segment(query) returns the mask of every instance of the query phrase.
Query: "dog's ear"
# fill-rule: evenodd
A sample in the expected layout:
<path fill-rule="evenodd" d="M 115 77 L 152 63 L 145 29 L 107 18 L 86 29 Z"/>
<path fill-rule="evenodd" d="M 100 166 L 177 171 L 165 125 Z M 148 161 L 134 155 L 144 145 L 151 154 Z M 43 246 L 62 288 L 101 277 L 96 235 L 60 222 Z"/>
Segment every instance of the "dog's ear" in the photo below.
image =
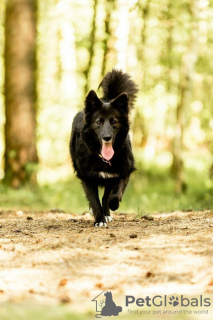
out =
<path fill-rule="evenodd" d="M 128 105 L 128 96 L 126 92 L 125 92 L 121 94 L 111 101 L 111 104 L 116 108 L 125 112 L 126 113 L 128 113 L 129 110 Z"/>
<path fill-rule="evenodd" d="M 96 92 L 94 90 L 90 90 L 85 100 L 85 106 L 84 110 L 87 115 L 87 113 L 91 113 L 93 112 L 101 107 L 101 102 L 99 98 L 98 99 Z"/>

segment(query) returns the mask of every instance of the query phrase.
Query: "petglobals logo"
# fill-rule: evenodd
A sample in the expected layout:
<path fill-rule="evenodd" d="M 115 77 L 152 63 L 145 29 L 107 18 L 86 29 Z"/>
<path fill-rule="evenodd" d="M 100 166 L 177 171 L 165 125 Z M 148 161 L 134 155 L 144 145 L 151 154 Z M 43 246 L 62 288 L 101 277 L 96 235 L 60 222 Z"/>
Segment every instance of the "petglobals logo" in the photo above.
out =
<path fill-rule="evenodd" d="M 104 292 L 104 291 L 102 292 L 91 301 L 94 301 L 96 304 L 96 309 L 97 315 L 96 313 L 96 318 L 100 318 L 103 316 L 118 316 L 121 311 L 122 313 L 122 308 L 121 306 L 117 306 L 113 300 L 112 294 L 111 291 L 108 291 Z"/>
<path fill-rule="evenodd" d="M 119 316 L 122 311 L 132 316 L 137 315 L 152 315 L 156 316 L 160 314 L 164 315 L 173 314 L 192 314 L 208 314 L 209 308 L 212 304 L 210 299 L 202 295 L 191 297 L 187 297 L 184 295 L 159 295 L 151 296 L 147 295 L 143 297 L 136 297 L 132 295 L 127 295 L 123 297 L 123 307 L 116 304 L 113 298 L 111 291 L 101 291 L 91 302 L 95 302 L 96 318 L 100 318 L 108 316 Z"/>
<path fill-rule="evenodd" d="M 161 296 L 162 295 L 157 295 L 151 298 L 152 297 L 147 296 L 144 298 L 137 298 L 137 300 L 134 296 L 130 295 L 126 297 L 126 304 L 125 302 L 126 307 L 131 306 L 134 304 L 139 307 L 147 306 L 148 307 L 154 306 L 157 307 L 166 307 L 170 305 L 170 306 L 177 307 L 175 306 L 186 307 L 190 306 L 193 307 L 210 307 L 211 305 L 210 298 L 205 298 L 201 295 L 197 298 L 187 298 L 182 295 L 179 297 L 173 295 L 172 297 L 168 297 L 167 295 Z"/>

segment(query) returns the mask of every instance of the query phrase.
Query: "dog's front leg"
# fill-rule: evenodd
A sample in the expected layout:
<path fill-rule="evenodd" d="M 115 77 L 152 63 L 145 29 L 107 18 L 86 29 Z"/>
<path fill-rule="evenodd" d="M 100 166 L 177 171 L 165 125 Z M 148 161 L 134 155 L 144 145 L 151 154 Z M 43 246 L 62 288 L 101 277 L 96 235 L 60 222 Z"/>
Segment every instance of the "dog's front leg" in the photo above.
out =
<path fill-rule="evenodd" d="M 109 208 L 113 211 L 117 210 L 119 207 L 119 203 L 122 199 L 123 194 L 127 185 L 129 180 L 129 176 L 125 177 L 127 178 L 120 179 L 118 183 L 114 186 L 110 194 L 109 199 Z"/>
<path fill-rule="evenodd" d="M 106 183 L 104 194 L 102 200 L 102 204 L 103 212 L 105 216 L 106 221 L 107 221 L 111 222 L 112 220 L 112 216 L 110 214 L 109 205 L 108 201 L 109 203 L 109 196 L 113 188 L 113 185 L 109 183 L 107 185 Z"/>
<path fill-rule="evenodd" d="M 98 186 L 85 181 L 82 181 L 82 184 L 84 188 L 89 205 L 93 212 L 95 220 L 94 225 L 94 226 L 98 227 L 107 225 L 106 224 L 105 217 L 104 218 L 103 210 L 100 203 L 98 192 Z"/>

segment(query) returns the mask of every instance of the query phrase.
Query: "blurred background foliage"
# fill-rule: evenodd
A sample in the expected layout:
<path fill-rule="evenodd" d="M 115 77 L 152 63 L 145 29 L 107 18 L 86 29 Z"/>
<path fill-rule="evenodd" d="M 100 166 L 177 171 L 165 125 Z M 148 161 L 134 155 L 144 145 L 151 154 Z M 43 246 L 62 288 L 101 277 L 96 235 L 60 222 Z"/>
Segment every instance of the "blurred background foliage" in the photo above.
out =
<path fill-rule="evenodd" d="M 130 73 L 139 87 L 138 97 L 132 116 L 131 135 L 137 170 L 132 176 L 121 206 L 120 211 L 136 212 L 140 215 L 155 211 L 166 211 L 182 209 L 189 210 L 210 209 L 213 205 L 213 184 L 212 180 L 213 170 L 213 105 L 213 64 L 212 60 L 213 44 L 213 0 L 183 0 L 179 1 L 165 0 L 160 1 L 156 0 L 37 0 L 37 71 L 36 143 L 39 162 L 36 168 L 38 186 L 26 185 L 18 190 L 1 183 L 0 188 L 1 197 L 0 202 L 1 207 L 29 208 L 42 210 L 55 207 L 78 213 L 87 210 L 87 204 L 80 183 L 74 175 L 70 159 L 68 146 L 72 120 L 76 112 L 82 108 L 86 93 L 91 89 L 97 90 L 103 75 L 114 67 L 119 68 Z M 0 178 L 4 179 L 4 160 L 5 140 L 4 136 L 5 116 L 4 75 L 5 66 L 4 47 L 5 38 L 9 35 L 5 32 L 5 16 L 6 0 L 0 2 L 0 172 Z"/>

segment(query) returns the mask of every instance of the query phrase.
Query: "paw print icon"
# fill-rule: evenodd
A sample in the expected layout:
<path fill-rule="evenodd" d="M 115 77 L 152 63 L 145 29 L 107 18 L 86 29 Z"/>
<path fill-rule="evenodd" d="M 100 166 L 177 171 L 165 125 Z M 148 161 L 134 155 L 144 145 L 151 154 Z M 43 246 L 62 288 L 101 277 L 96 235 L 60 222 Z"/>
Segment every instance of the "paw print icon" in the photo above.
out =
<path fill-rule="evenodd" d="M 175 307 L 176 306 L 179 304 L 178 297 L 175 298 L 173 295 L 171 298 L 170 296 L 170 300 L 169 304 Z"/>

